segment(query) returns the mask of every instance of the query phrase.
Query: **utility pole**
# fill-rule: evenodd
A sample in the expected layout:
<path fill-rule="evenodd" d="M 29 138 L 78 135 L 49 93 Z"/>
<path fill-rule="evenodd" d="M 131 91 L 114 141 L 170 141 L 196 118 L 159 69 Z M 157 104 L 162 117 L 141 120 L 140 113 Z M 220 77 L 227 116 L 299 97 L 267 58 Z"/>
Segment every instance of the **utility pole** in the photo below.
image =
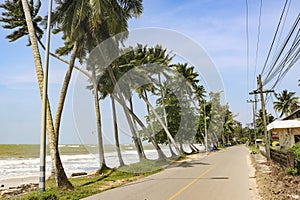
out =
<path fill-rule="evenodd" d="M 51 20 L 52 4 L 52 0 L 49 0 L 48 14 L 47 31 L 46 48 L 45 53 L 44 74 L 43 90 L 42 103 L 42 115 L 41 126 L 40 147 L 40 166 L 39 187 L 39 193 L 43 193 L 45 190 L 45 186 L 46 166 L 46 131 L 47 111 L 47 96 L 48 80 L 48 76 L 49 56 L 50 41 L 51 27 Z"/>
<path fill-rule="evenodd" d="M 273 91 L 275 90 L 263 90 L 263 87 L 261 79 L 261 75 L 259 75 L 257 79 L 259 88 L 256 90 L 249 93 L 250 94 L 258 94 L 259 92 L 261 99 L 261 105 L 263 117 L 264 132 L 265 140 L 266 145 L 265 143 L 266 156 L 268 161 L 270 160 L 270 150 L 269 133 L 267 131 L 266 117 L 265 106 L 264 96 L 263 93 L 275 92 Z"/>
<path fill-rule="evenodd" d="M 257 97 L 256 94 L 254 100 L 250 99 L 251 100 L 247 100 L 247 103 L 252 103 L 253 120 L 253 125 L 254 135 L 255 139 L 254 137 L 255 144 L 255 148 L 256 146 L 256 141 L 257 137 L 256 130 L 256 114 L 255 116 L 256 112 L 257 105 L 258 99 L 257 101 Z"/>

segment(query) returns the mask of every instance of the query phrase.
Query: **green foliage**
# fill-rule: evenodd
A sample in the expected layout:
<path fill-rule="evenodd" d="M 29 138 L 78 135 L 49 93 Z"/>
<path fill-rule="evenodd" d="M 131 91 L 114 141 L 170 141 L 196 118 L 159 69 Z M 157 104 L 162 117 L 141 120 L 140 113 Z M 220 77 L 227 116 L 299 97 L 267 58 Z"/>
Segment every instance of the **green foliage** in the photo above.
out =
<path fill-rule="evenodd" d="M 244 137 L 239 140 L 243 141 L 241 142 L 245 144 L 248 140 L 248 137 Z"/>
<path fill-rule="evenodd" d="M 284 90 L 280 93 L 275 95 L 278 101 L 276 101 L 272 104 L 274 104 L 274 109 L 280 113 L 280 117 L 282 117 L 284 113 L 286 117 L 288 115 L 292 112 L 298 108 L 299 101 L 299 97 L 295 97 L 295 92 L 289 92 L 286 90 Z"/>
<path fill-rule="evenodd" d="M 287 168 L 286 172 L 287 172 L 288 175 L 296 176 L 298 173 L 298 172 L 297 168 Z"/>
<path fill-rule="evenodd" d="M 254 154 L 258 154 L 260 152 L 259 149 L 258 149 L 254 146 L 248 146 L 248 147 L 251 152 L 249 153 Z"/>
<path fill-rule="evenodd" d="M 58 200 L 58 198 L 54 193 L 47 191 L 45 192 L 41 194 L 40 194 L 37 192 L 31 194 L 26 198 L 29 200 Z"/>
<path fill-rule="evenodd" d="M 167 164 L 167 161 L 156 161 L 147 160 L 145 159 L 138 163 L 135 163 L 128 166 L 121 167 L 120 170 L 127 173 L 141 174 L 147 172 L 157 172 L 161 170 L 161 164 L 164 162 Z"/>
<path fill-rule="evenodd" d="M 291 147 L 288 148 L 288 151 L 292 151 L 294 153 L 295 157 L 296 158 L 300 160 L 300 142 L 297 143 Z"/>
<path fill-rule="evenodd" d="M 168 160 L 163 161 L 145 161 L 126 166 L 127 173 L 123 169 L 119 170 L 115 169 L 106 171 L 106 173 L 99 175 L 95 175 L 88 177 L 84 177 L 70 178 L 71 183 L 74 187 L 74 190 L 59 190 L 54 179 L 47 180 L 46 185 L 47 187 L 45 192 L 41 195 L 36 191 L 32 192 L 28 194 L 24 195 L 16 199 L 20 199 L 45 200 L 54 200 L 58 199 L 62 200 L 71 199 L 80 199 L 100 192 L 135 180 L 152 174 L 159 171 L 161 168 L 162 162 L 168 162 Z M 123 180 L 117 185 L 111 185 L 111 182 L 114 182 L 118 180 Z M 140 169 L 141 173 L 130 173 L 132 172 L 136 172 L 137 169 Z"/>
<path fill-rule="evenodd" d="M 257 138 L 261 138 L 264 137 L 264 132 L 263 117 L 263 113 L 261 108 L 256 116 L 256 124 Z M 274 121 L 275 119 L 276 118 L 272 115 L 267 113 L 267 110 L 266 113 L 266 123 L 268 124 Z"/>
<path fill-rule="evenodd" d="M 5 29 L 13 30 L 13 32 L 5 37 L 11 42 L 13 42 L 23 37 L 24 36 L 28 35 L 28 30 L 27 25 L 26 23 L 21 0 L 5 0 L 5 2 L 4 3 L 0 5 L 0 8 L 4 8 L 4 12 L 1 13 L 0 21 L 4 24 L 1 26 Z M 40 0 L 36 1 L 30 0 L 29 2 L 28 0 L 28 5 L 31 12 L 31 14 L 33 25 L 35 29 L 36 35 L 39 39 L 41 39 L 43 35 L 43 31 L 39 26 L 42 20 L 42 17 L 38 15 L 41 5 L 41 4 Z M 30 40 L 29 42 L 28 46 L 29 44 L 30 46 Z"/>

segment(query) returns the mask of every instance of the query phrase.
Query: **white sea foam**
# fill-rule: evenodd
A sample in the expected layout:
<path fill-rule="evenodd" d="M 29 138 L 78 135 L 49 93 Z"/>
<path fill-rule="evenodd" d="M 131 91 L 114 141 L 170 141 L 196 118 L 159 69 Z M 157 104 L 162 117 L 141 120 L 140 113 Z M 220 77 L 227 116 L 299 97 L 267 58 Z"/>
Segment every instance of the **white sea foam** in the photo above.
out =
<path fill-rule="evenodd" d="M 0 180 L 3 180 L 11 178 L 16 178 L 28 176 L 39 176 L 39 158 L 10 158 L 8 159 L 0 159 Z M 65 170 L 68 176 L 75 172 L 87 171 L 96 170 L 98 166 L 98 154 L 83 154 L 79 155 L 61 155 L 61 159 Z M 123 159 L 126 164 L 131 164 L 139 161 L 138 155 L 135 150 L 126 150 L 121 152 Z M 116 152 L 109 152 L 105 154 L 106 164 L 110 167 L 118 167 L 119 165 L 117 154 Z M 156 150 L 145 150 L 146 158 L 153 160 L 158 158 Z M 50 176 L 51 164 L 51 157 L 47 155 L 46 160 L 46 176 Z M 163 150 L 166 156 L 171 156 L 170 152 L 168 148 L 164 146 Z M 78 145 L 68 145 L 68 147 L 74 148 Z"/>

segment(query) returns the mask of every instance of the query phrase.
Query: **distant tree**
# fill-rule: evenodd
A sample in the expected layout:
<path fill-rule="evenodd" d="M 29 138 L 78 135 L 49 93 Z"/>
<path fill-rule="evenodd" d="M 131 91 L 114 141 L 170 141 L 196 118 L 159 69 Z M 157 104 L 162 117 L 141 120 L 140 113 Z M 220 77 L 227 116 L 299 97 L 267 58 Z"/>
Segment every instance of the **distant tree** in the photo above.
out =
<path fill-rule="evenodd" d="M 288 115 L 292 112 L 298 108 L 299 98 L 300 97 L 295 97 L 295 92 L 289 92 L 286 90 L 284 90 L 280 93 L 275 95 L 278 101 L 276 101 L 272 104 L 274 104 L 274 109 L 278 112 L 280 113 L 280 117 L 282 117 L 284 113 L 286 117 Z"/>
<path fill-rule="evenodd" d="M 225 113 L 224 126 L 223 124 L 224 129 L 224 133 L 225 141 L 229 142 L 234 136 L 235 127 L 234 127 L 237 122 L 237 121 L 234 120 L 235 115 L 229 110 L 229 105 L 225 105 L 224 107 L 225 109 Z"/>
<path fill-rule="evenodd" d="M 257 138 L 263 137 L 264 132 L 263 117 L 263 113 L 261 108 L 256 116 L 256 122 Z M 266 120 L 267 124 L 268 124 L 274 121 L 275 119 L 275 117 L 270 114 L 267 113 L 267 110 L 266 112 Z"/>

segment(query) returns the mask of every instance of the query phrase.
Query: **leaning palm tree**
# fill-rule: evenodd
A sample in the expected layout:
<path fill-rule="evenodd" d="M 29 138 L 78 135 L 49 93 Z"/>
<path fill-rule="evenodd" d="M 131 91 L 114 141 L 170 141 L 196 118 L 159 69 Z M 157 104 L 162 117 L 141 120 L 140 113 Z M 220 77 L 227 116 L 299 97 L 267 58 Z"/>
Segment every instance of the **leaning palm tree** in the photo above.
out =
<path fill-rule="evenodd" d="M 40 1 L 38 1 L 35 7 L 33 1 L 19 0 L 7 1 L 0 6 L 6 10 L 2 15 L 1 21 L 5 23 L 4 28 L 11 29 L 17 29 L 11 34 L 6 37 L 11 41 L 14 41 L 26 35 L 29 35 L 30 44 L 32 49 L 38 82 L 41 96 L 42 95 L 43 79 L 43 72 L 41 59 L 37 41 L 42 37 L 43 31 L 38 25 L 42 18 L 37 15 L 41 5 Z M 59 188 L 63 188 L 72 189 L 72 186 L 68 180 L 63 168 L 60 158 L 58 150 L 58 144 L 57 139 L 58 137 L 55 131 L 52 118 L 49 100 L 47 100 L 47 128 L 49 144 L 50 152 L 52 160 L 52 165 L 56 175 L 56 180 Z"/>
<path fill-rule="evenodd" d="M 157 46 L 153 48 L 147 48 L 146 46 L 138 45 L 136 49 L 132 51 L 133 52 L 126 57 L 130 59 L 121 60 L 124 62 L 128 60 L 131 62 L 122 63 L 122 68 L 127 67 L 129 70 L 135 68 L 135 70 L 131 71 L 130 75 L 131 79 L 133 78 L 137 84 L 148 82 L 153 84 L 147 84 L 142 87 L 135 88 L 134 84 L 130 85 L 128 90 L 135 90 L 138 94 L 141 99 L 146 103 L 147 108 L 155 117 L 158 120 L 171 142 L 174 146 L 178 154 L 182 154 L 181 153 L 173 137 L 169 131 L 166 125 L 160 118 L 161 118 L 149 101 L 145 92 L 146 90 L 152 93 L 154 92 L 153 89 L 156 88 L 152 85 L 157 81 L 151 76 L 156 75 L 161 71 L 164 71 L 168 69 L 167 66 L 170 61 L 171 61 L 171 57 L 165 53 L 166 51 L 161 46 Z M 154 137 L 150 137 L 151 141 L 155 143 Z M 127 83 L 121 84 L 124 87 L 129 83 L 125 82 Z M 124 88 L 123 91 L 127 91 Z M 159 145 L 153 145 L 157 147 Z"/>
<path fill-rule="evenodd" d="M 65 46 L 60 49 L 61 54 L 70 52 L 76 42 L 79 44 L 78 56 L 80 60 L 93 50 L 99 43 L 113 35 L 127 30 L 127 20 L 137 13 L 140 14 L 142 9 L 141 1 L 117 1 L 89 0 L 76 1 L 68 0 L 63 1 L 58 1 L 58 5 L 57 10 L 54 14 L 54 21 L 57 31 L 63 31 L 63 37 L 65 41 Z M 98 86 L 95 69 L 95 64 L 91 64 L 89 68 L 92 74 L 91 76 L 94 87 L 93 93 L 95 105 L 97 126 L 99 149 L 99 159 L 100 163 L 99 170 L 103 169 L 107 167 L 105 163 L 102 135 L 102 130 L 100 108 L 98 94 Z M 124 38 L 116 38 L 121 40 Z"/>
<path fill-rule="evenodd" d="M 113 119 L 114 129 L 114 133 L 116 145 L 116 149 L 120 165 L 120 167 L 124 166 L 125 164 L 122 158 L 122 154 L 121 153 L 119 139 L 118 128 L 116 112 L 115 100 L 113 96 L 111 95 L 110 95 L 112 107 Z"/>
<path fill-rule="evenodd" d="M 287 116 L 292 112 L 298 108 L 299 101 L 299 97 L 295 97 L 295 92 L 288 92 L 287 90 L 283 90 L 281 93 L 277 94 L 275 94 L 275 98 L 276 97 L 278 101 L 276 101 L 272 104 L 274 104 L 274 109 L 278 112 L 280 113 L 280 117 L 284 116 L 283 115 Z"/>

